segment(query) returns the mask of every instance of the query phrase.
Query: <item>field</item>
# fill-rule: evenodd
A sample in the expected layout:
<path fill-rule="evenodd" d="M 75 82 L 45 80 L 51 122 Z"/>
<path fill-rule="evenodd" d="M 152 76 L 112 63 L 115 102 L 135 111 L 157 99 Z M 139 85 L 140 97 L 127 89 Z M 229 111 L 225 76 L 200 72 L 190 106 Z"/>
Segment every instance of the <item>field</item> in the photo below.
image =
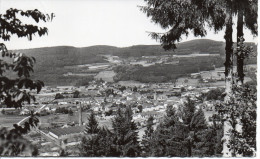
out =
<path fill-rule="evenodd" d="M 102 79 L 109 82 L 113 82 L 114 81 L 113 78 L 116 74 L 114 71 L 102 71 L 98 73 L 94 78 L 98 79 Z"/>
<path fill-rule="evenodd" d="M 73 116 L 69 116 L 68 114 L 50 115 L 44 116 L 39 117 L 40 123 L 45 127 L 49 127 L 51 122 L 72 122 L 78 123 L 79 119 L 78 112 L 75 112 Z M 1 117 L 0 123 L 0 127 L 12 127 L 13 125 L 13 124 L 17 123 L 26 117 L 28 116 L 12 115 L 4 115 L 0 113 L 0 119 Z M 99 125 L 101 126 L 105 126 L 109 128 L 111 127 L 111 120 L 107 120 L 103 119 L 104 120 L 99 120 Z M 89 113 L 83 112 L 82 115 L 82 119 L 83 123 L 87 123 L 88 121 Z"/>
<path fill-rule="evenodd" d="M 0 113 L 0 120 L 1 118 L 0 123 L 0 127 L 9 127 L 13 126 L 13 124 L 17 123 L 21 120 L 27 116 L 12 115 L 4 115 Z"/>

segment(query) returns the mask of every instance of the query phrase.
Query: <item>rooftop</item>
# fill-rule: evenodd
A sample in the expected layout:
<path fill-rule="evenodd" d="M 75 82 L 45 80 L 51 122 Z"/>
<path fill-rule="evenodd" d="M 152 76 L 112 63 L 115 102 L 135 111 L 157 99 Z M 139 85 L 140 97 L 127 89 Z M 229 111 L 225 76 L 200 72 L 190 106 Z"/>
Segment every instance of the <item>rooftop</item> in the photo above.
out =
<path fill-rule="evenodd" d="M 49 132 L 51 132 L 56 135 L 59 136 L 72 134 L 84 132 L 84 130 L 85 126 L 73 126 L 75 127 L 60 128 L 51 129 Z"/>

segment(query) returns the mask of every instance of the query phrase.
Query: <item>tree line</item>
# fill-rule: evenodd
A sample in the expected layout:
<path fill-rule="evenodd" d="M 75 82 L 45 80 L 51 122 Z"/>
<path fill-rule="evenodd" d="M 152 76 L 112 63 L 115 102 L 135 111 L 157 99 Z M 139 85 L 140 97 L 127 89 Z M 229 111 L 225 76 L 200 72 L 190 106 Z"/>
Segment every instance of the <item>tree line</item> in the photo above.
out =
<path fill-rule="evenodd" d="M 171 106 L 167 106 L 166 114 L 161 122 L 156 126 L 154 117 L 150 116 L 146 124 L 146 128 L 141 140 L 139 137 L 136 124 L 132 119 L 132 111 L 130 105 L 124 109 L 118 108 L 116 115 L 112 121 L 112 128 L 108 129 L 100 126 L 95 118 L 94 112 L 89 118 L 89 121 L 86 127 L 86 133 L 91 134 L 91 137 L 83 137 L 80 147 L 80 156 L 89 157 L 195 157 L 216 156 L 221 155 L 222 148 L 221 146 L 222 128 L 221 123 L 214 120 L 212 125 L 208 125 L 207 123 L 202 109 L 195 109 L 195 103 L 188 97 L 186 102 L 180 109 L 176 109 Z"/>

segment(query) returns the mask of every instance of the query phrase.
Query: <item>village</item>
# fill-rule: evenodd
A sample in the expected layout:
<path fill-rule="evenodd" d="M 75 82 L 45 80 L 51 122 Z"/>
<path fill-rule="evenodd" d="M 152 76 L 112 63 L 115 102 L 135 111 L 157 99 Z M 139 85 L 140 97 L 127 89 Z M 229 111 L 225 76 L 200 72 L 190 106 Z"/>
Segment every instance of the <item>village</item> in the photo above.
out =
<path fill-rule="evenodd" d="M 177 110 L 181 108 L 188 98 L 194 102 L 197 109 L 201 108 L 204 112 L 205 118 L 209 125 L 213 125 L 213 115 L 216 120 L 216 114 L 215 105 L 221 102 L 224 91 L 224 73 L 223 68 L 217 68 L 212 71 L 202 71 L 198 73 L 192 73 L 187 77 L 178 78 L 175 82 L 161 83 L 143 83 L 132 81 L 109 82 L 101 79 L 96 79 L 92 81 L 86 86 L 54 86 L 56 87 L 47 86 L 43 87 L 41 91 L 37 95 L 36 91 L 31 91 L 36 97 L 35 102 L 27 103 L 26 101 L 21 109 L 9 108 L 0 108 L 1 114 L 4 117 L 1 126 L 10 128 L 14 122 L 18 123 L 22 121 L 33 112 L 37 112 L 36 114 L 39 119 L 39 125 L 25 137 L 30 141 L 34 143 L 37 147 L 41 156 L 56 156 L 60 155 L 60 150 L 65 150 L 73 156 L 79 153 L 78 144 L 79 146 L 83 136 L 91 136 L 86 133 L 85 129 L 90 113 L 93 111 L 99 123 L 99 127 L 103 127 L 112 130 L 112 120 L 116 115 L 118 108 L 123 108 L 130 106 L 132 110 L 133 120 L 137 124 L 139 141 L 141 141 L 145 131 L 147 121 L 150 116 L 154 117 L 155 128 L 163 119 L 166 112 L 167 106 L 172 106 Z M 246 78 L 247 81 L 251 80 Z M 254 65 L 249 67 L 255 67 Z"/>
<path fill-rule="evenodd" d="M 204 110 L 206 121 L 212 125 L 212 116 L 215 112 L 214 105 L 219 100 L 208 100 L 204 97 L 200 98 L 203 92 L 205 94 L 212 90 L 220 89 L 222 87 L 210 86 L 207 78 L 201 79 L 206 72 L 199 73 L 191 74 L 188 78 L 177 83 L 134 83 L 128 82 L 128 84 L 107 82 L 101 79 L 90 82 L 88 86 L 75 87 L 71 86 L 44 87 L 38 95 L 35 91 L 36 101 L 30 104 L 26 103 L 22 109 L 2 109 L 0 114 L 11 117 L 15 115 L 20 116 L 23 118 L 29 115 L 33 112 L 42 107 L 41 111 L 37 114 L 40 122 L 38 127 L 27 135 L 28 139 L 37 145 L 41 156 L 52 156 L 59 155 L 60 148 L 67 149 L 72 154 L 77 154 L 77 146 L 80 142 L 85 130 L 85 126 L 88 121 L 89 114 L 93 111 L 101 126 L 112 130 L 111 121 L 116 114 L 118 107 L 123 108 L 127 106 L 131 106 L 133 114 L 133 119 L 139 129 L 138 133 L 140 141 L 143 135 L 147 120 L 150 116 L 154 116 L 154 123 L 158 124 L 163 118 L 165 114 L 167 106 L 172 106 L 177 109 L 182 106 L 188 97 L 195 102 L 197 109 L 201 108 Z M 201 85 L 193 86 L 188 81 L 198 80 Z M 220 79 L 223 72 L 219 72 L 215 80 Z M 211 75 L 209 79 L 213 80 Z"/>
<path fill-rule="evenodd" d="M 216 122 L 217 111 L 215 105 L 223 101 L 224 87 L 224 73 L 223 68 L 217 68 L 212 71 L 202 71 L 198 73 L 192 73 L 187 77 L 178 78 L 175 82 L 161 83 L 143 83 L 132 81 L 109 82 L 101 79 L 96 79 L 88 83 L 88 86 L 54 86 L 56 87 L 47 86 L 43 87 L 39 94 L 35 91 L 30 91 L 35 95 L 36 100 L 30 103 L 24 102 L 24 106 L 20 109 L 10 108 L 0 108 L 0 115 L 5 119 L 1 122 L 1 126 L 11 128 L 14 122 L 19 123 L 32 113 L 36 113 L 39 122 L 38 126 L 25 136 L 26 138 L 37 146 L 40 156 L 59 156 L 61 150 L 66 150 L 72 157 L 79 153 L 78 147 L 80 144 L 83 136 L 87 136 L 92 137 L 85 130 L 91 112 L 93 111 L 99 123 L 99 127 L 103 127 L 112 131 L 112 120 L 116 115 L 118 108 L 122 108 L 131 107 L 133 119 L 138 128 L 138 137 L 141 142 L 145 130 L 148 118 L 152 116 L 156 127 L 164 118 L 166 114 L 166 110 L 168 106 L 172 106 L 177 110 L 181 108 L 187 100 L 187 98 L 191 99 L 194 103 L 196 108 L 203 110 L 208 125 L 213 125 L 213 115 Z M 247 82 L 251 79 L 246 78 Z M 254 65 L 249 67 L 255 67 Z"/>

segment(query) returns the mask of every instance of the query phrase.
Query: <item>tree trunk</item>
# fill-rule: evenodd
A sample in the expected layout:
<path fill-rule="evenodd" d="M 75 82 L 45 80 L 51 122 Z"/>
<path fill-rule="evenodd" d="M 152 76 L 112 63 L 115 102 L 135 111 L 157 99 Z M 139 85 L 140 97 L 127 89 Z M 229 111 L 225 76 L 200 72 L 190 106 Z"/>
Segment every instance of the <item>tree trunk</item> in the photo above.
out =
<path fill-rule="evenodd" d="M 237 83 L 238 85 L 242 85 L 244 81 L 244 73 L 243 69 L 244 63 L 244 56 L 242 52 L 241 52 L 237 54 L 237 71 L 238 79 Z M 244 6 L 239 6 L 238 10 L 237 29 L 237 46 L 244 34 L 243 33 L 243 20 L 244 12 L 242 7 Z M 239 116 L 236 120 L 237 124 L 236 124 L 235 128 L 238 133 L 242 133 L 242 124 Z M 236 157 L 242 157 L 242 155 L 240 155 L 236 154 Z M 241 51 L 242 51 L 242 48 L 238 49 Z"/>
<path fill-rule="evenodd" d="M 237 68 L 238 78 L 238 82 L 239 84 L 243 84 L 244 78 L 243 66 L 244 64 L 244 55 L 240 53 L 240 54 L 237 55 Z M 238 12 L 237 27 L 237 45 L 238 43 L 239 42 L 241 37 L 243 37 L 244 33 L 243 35 L 243 11 L 240 6 L 240 8 L 238 8 Z"/>
<path fill-rule="evenodd" d="M 225 21 L 226 25 L 226 29 L 224 39 L 225 37 L 226 45 L 225 49 L 226 51 L 225 71 L 225 84 L 226 86 L 225 91 L 226 95 L 225 98 L 225 103 L 229 103 L 231 95 L 232 95 L 233 74 L 233 51 L 232 44 L 233 46 L 232 33 L 233 32 L 232 25 L 232 2 L 229 0 L 227 0 L 226 5 L 226 17 Z M 224 131 L 223 138 L 224 140 L 223 145 L 223 149 L 222 154 L 223 152 L 223 157 L 232 157 L 233 153 L 232 152 L 228 147 L 229 144 L 231 140 L 231 136 L 230 132 L 232 129 L 232 127 L 229 121 L 229 119 L 228 115 L 225 116 L 224 127 Z"/>
<path fill-rule="evenodd" d="M 187 147 L 187 157 L 192 157 L 192 142 L 189 140 Z"/>

